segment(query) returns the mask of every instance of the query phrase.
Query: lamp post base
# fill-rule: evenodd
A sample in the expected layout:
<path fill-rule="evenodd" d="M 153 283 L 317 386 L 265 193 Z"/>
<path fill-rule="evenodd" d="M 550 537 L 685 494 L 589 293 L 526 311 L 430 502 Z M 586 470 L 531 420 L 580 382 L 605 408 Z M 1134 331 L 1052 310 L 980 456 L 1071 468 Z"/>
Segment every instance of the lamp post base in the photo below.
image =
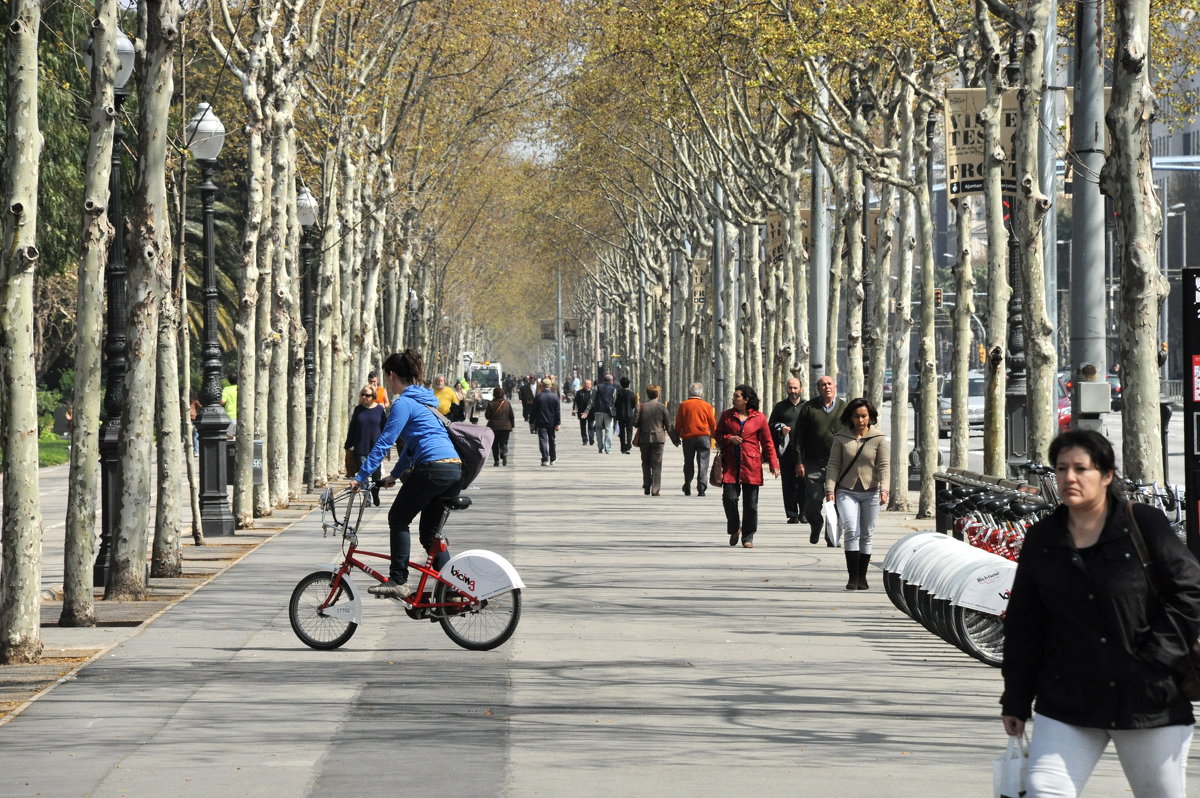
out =
<path fill-rule="evenodd" d="M 121 501 L 122 477 L 118 448 L 120 433 L 120 417 L 104 420 L 99 434 L 98 447 L 101 466 L 101 533 L 97 555 L 93 568 L 93 587 L 106 587 L 111 557 L 111 549 Z"/>
<path fill-rule="evenodd" d="M 206 538 L 234 535 L 236 525 L 228 500 L 227 433 L 230 420 L 221 405 L 210 405 L 203 408 L 197 422 L 200 444 L 200 491 L 199 500 L 202 532 Z"/>

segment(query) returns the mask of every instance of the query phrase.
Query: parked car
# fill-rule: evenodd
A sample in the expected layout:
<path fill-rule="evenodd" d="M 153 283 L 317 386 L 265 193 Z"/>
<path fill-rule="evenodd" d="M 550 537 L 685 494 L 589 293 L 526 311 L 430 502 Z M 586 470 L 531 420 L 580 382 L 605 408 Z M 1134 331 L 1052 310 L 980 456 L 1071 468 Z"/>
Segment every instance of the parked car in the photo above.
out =
<path fill-rule="evenodd" d="M 892 371 L 890 370 L 885 370 L 883 380 L 883 402 L 891 401 L 893 396 L 893 386 Z"/>
<path fill-rule="evenodd" d="M 985 374 L 980 371 L 973 371 L 968 373 L 967 415 L 969 428 L 974 427 L 982 428 L 984 424 L 985 404 Z M 938 419 L 939 423 L 939 437 L 948 437 L 950 433 L 952 413 L 951 395 L 953 390 L 953 382 L 949 379 L 942 379 L 942 389 L 939 399 Z"/>
<path fill-rule="evenodd" d="M 1056 382 L 1057 418 L 1059 433 L 1070 430 L 1072 423 L 1072 412 L 1070 395 L 1068 386 L 1069 382 L 1060 375 Z"/>

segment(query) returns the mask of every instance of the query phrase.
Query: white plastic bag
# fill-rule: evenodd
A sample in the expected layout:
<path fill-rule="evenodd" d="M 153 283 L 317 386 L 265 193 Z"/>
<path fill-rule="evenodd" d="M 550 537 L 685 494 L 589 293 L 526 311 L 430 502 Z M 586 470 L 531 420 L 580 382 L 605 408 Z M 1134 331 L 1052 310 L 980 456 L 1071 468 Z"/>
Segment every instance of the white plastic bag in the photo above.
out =
<path fill-rule="evenodd" d="M 829 544 L 834 547 L 839 547 L 841 544 L 841 528 L 839 523 L 835 501 L 825 500 L 822 505 L 821 514 L 825 529 L 825 537 Z"/>
<path fill-rule="evenodd" d="M 1005 753 L 994 760 L 994 798 L 1018 798 L 1025 795 L 1028 766 L 1028 741 L 1024 735 L 1009 736 Z"/>

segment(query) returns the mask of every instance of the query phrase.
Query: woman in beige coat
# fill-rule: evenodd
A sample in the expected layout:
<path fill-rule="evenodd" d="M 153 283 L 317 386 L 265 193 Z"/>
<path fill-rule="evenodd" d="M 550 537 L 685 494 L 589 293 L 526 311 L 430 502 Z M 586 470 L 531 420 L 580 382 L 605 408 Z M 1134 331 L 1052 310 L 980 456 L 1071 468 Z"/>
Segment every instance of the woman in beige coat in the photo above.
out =
<path fill-rule="evenodd" d="M 660 390 L 659 386 L 651 384 L 646 387 L 647 401 L 640 404 L 635 414 L 634 425 L 641 454 L 644 494 L 656 496 L 660 495 L 660 485 L 664 444 L 668 440 L 667 425 L 670 421 L 667 409 L 658 399 Z"/>
<path fill-rule="evenodd" d="M 855 398 L 848 403 L 841 417 L 843 427 L 834 437 L 825 476 L 826 500 L 836 501 L 840 527 L 843 535 L 848 575 L 847 590 L 868 590 L 866 575 L 871 556 L 873 532 L 881 504 L 888 502 L 889 464 L 889 445 L 887 439 L 877 428 L 878 411 L 867 398 Z"/>

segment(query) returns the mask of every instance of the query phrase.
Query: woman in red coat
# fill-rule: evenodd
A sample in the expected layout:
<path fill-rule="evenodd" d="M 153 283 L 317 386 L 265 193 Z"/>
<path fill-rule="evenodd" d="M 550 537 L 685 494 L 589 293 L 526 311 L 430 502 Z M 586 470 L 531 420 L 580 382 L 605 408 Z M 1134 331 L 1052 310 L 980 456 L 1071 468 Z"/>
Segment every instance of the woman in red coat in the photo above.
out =
<path fill-rule="evenodd" d="M 762 462 L 765 455 L 773 476 L 779 477 L 779 465 L 766 417 L 759 410 L 759 397 L 752 387 L 744 384 L 736 386 L 732 399 L 733 407 L 725 411 L 718 420 L 715 438 L 721 448 L 722 466 L 722 494 L 730 546 L 736 546 L 740 537 L 744 548 L 752 548 L 757 526 L 757 507 L 759 487 L 763 484 Z M 742 516 L 739 522 L 738 500 L 740 495 L 742 502 Z"/>

